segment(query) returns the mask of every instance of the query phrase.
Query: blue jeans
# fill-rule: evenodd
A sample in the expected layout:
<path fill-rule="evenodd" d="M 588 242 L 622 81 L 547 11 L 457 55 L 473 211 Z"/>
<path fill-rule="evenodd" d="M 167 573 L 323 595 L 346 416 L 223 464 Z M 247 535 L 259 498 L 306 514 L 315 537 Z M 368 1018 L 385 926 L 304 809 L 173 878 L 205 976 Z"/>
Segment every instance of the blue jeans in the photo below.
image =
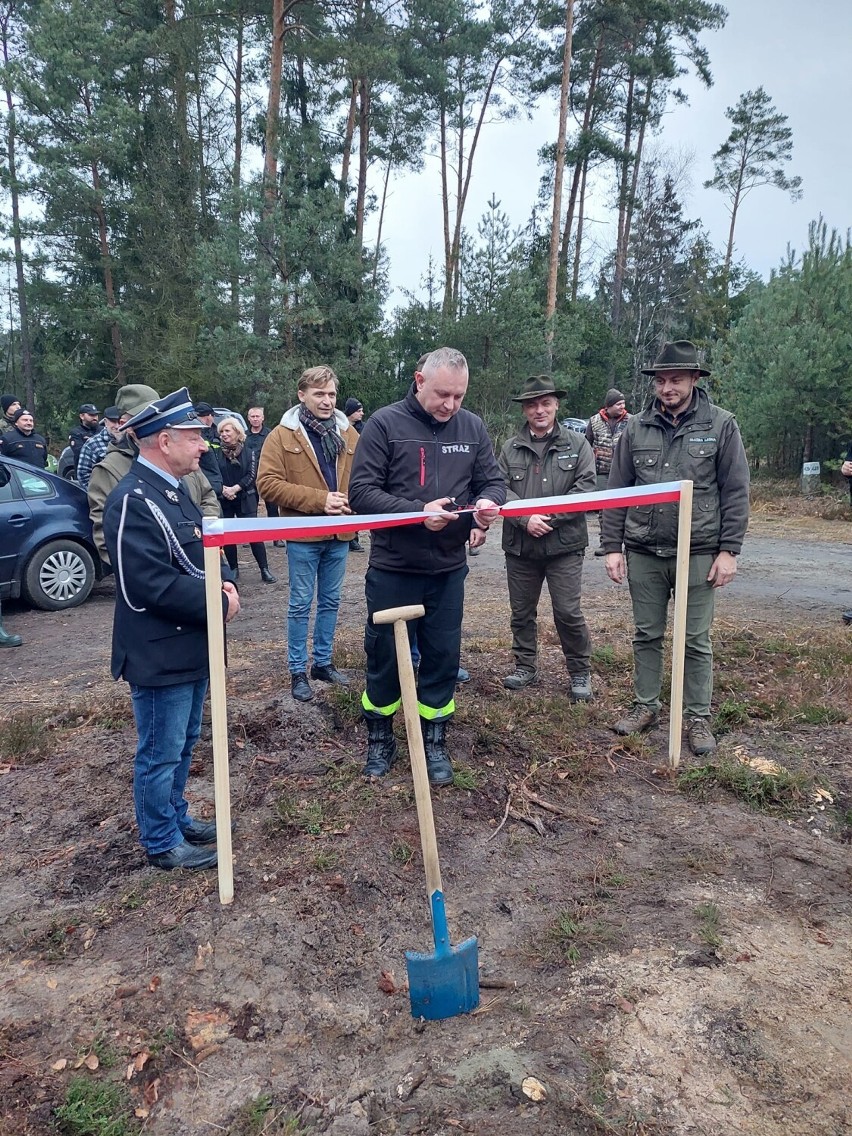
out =
<path fill-rule="evenodd" d="M 194 682 L 161 687 L 130 686 L 138 738 L 134 769 L 134 803 L 141 842 L 150 856 L 166 852 L 182 843 L 184 830 L 191 824 L 184 792 L 188 776 L 193 749 L 200 735 L 202 710 L 208 683 L 207 678 Z"/>
<path fill-rule="evenodd" d="M 308 660 L 307 643 L 310 611 L 316 592 L 316 612 L 313 636 L 313 663 L 317 666 L 331 665 L 333 644 L 341 592 L 349 550 L 348 541 L 331 540 L 304 542 L 287 541 L 289 579 L 288 636 L 288 667 L 290 674 L 306 673 Z"/>

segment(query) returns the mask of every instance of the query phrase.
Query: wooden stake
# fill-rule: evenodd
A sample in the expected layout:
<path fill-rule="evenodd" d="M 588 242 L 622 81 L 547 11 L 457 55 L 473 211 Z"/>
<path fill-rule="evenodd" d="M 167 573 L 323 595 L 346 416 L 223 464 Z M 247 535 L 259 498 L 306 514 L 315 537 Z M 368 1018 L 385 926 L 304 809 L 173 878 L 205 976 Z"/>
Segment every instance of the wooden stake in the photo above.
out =
<path fill-rule="evenodd" d="M 209 679 L 211 704 L 214 771 L 214 792 L 218 863 L 219 898 L 222 905 L 233 903 L 234 891 L 230 804 L 226 685 L 225 680 L 225 645 L 222 600 L 221 553 L 217 547 L 205 547 L 204 552 L 206 599 L 208 630 Z"/>
<path fill-rule="evenodd" d="M 678 544 L 677 549 L 672 644 L 669 750 L 668 766 L 671 771 L 679 767 L 682 741 L 684 667 L 690 557 L 693 487 L 693 481 L 682 481 L 678 515 Z"/>

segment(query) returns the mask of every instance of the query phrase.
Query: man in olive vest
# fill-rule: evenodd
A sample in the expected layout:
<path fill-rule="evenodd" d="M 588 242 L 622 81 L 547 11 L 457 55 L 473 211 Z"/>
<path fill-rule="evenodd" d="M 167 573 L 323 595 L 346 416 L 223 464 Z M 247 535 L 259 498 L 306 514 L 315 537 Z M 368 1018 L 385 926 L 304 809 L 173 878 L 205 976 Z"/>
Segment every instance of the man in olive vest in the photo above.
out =
<path fill-rule="evenodd" d="M 667 342 L 653 366 L 642 371 L 653 378 L 654 393 L 642 412 L 632 416 L 614 451 L 608 489 L 684 480 L 694 482 L 684 674 L 684 714 L 690 747 L 699 756 L 713 752 L 717 745 L 710 728 L 712 685 L 712 649 L 710 637 L 715 591 L 733 580 L 748 521 L 749 470 L 739 429 L 732 414 L 711 404 L 706 392 L 696 384 L 711 373 L 700 365 L 695 345 L 687 341 Z M 620 735 L 647 730 L 658 722 L 663 665 L 663 642 L 669 601 L 675 587 L 678 517 L 677 503 L 603 510 L 602 532 L 607 574 L 616 583 L 629 582 L 634 618 L 634 706 L 613 728 Z"/>

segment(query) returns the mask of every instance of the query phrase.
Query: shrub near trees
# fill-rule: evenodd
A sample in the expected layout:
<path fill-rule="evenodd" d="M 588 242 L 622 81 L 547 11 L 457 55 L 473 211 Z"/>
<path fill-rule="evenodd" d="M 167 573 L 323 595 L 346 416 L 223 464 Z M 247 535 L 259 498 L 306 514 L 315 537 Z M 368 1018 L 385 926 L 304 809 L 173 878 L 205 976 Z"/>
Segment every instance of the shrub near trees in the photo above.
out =
<path fill-rule="evenodd" d="M 569 392 L 565 413 L 588 416 L 611 384 L 627 391 L 635 407 L 647 394 L 638 372 L 667 338 L 692 338 L 714 365 L 716 389 L 740 415 L 752 453 L 780 468 L 833 452 L 849 427 L 839 385 L 834 412 L 814 393 L 803 434 L 800 400 L 773 395 L 752 344 L 778 318 L 777 343 L 789 340 L 792 295 L 839 294 L 849 254 L 838 238 L 823 233 L 800 262 L 790 259 L 763 290 L 734 255 L 733 224 L 723 253 L 685 207 L 686 170 L 664 151 L 665 109 L 684 98 L 678 82 L 688 72 L 711 84 L 710 61 L 701 37 L 725 25 L 725 8 L 702 0 L 482 0 L 286 0 L 223 6 L 95 0 L 10 0 L 0 13 L 5 98 L 3 196 L 12 317 L 2 337 L 8 386 L 35 403 L 40 423 L 62 439 L 74 407 L 84 399 L 107 404 L 121 382 L 145 382 L 165 391 L 187 383 L 196 395 L 240 406 L 263 400 L 272 418 L 286 406 L 303 366 L 327 360 L 369 410 L 404 393 L 421 351 L 442 341 L 457 344 L 470 358 L 473 379 L 468 399 L 501 435 L 515 422 L 508 399 L 528 374 L 549 370 Z M 516 229 L 503 211 L 497 186 L 481 219 L 468 216 L 483 138 L 500 120 L 524 114 L 542 99 L 554 100 L 554 145 L 541 152 L 540 196 L 527 223 Z M 440 263 L 424 265 L 422 289 L 387 312 L 392 250 L 381 247 L 384 212 L 398 172 L 421 168 L 435 183 L 435 210 L 444 234 Z M 809 347 L 814 389 L 828 393 L 837 378 L 833 315 L 814 297 L 805 307 L 816 338 Z M 769 121 L 778 143 L 764 164 L 773 185 L 778 161 L 789 162 L 792 142 L 785 120 L 761 89 L 741 97 L 734 130 L 748 110 Z M 596 221 L 608 201 L 613 246 L 589 238 L 588 207 L 594 193 Z M 733 194 L 733 134 L 717 158 L 725 192 Z"/>

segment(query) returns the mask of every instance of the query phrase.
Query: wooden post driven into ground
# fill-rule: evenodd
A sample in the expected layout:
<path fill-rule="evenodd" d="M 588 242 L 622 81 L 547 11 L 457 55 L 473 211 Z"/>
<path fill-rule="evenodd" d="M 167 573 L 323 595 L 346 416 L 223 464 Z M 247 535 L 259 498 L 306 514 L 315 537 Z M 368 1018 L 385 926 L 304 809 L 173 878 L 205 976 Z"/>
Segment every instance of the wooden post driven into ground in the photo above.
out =
<path fill-rule="evenodd" d="M 227 713 L 225 677 L 225 649 L 222 599 L 221 549 L 214 547 L 204 547 L 204 554 L 208 639 L 214 770 L 214 793 L 218 862 L 219 902 L 224 905 L 232 903 L 234 896 L 233 861 L 231 831 Z"/>
<path fill-rule="evenodd" d="M 686 624 L 690 559 L 693 481 L 681 481 L 678 514 L 678 533 L 672 643 L 669 749 L 668 769 L 675 770 L 679 766 L 682 742 L 683 696 Z"/>

